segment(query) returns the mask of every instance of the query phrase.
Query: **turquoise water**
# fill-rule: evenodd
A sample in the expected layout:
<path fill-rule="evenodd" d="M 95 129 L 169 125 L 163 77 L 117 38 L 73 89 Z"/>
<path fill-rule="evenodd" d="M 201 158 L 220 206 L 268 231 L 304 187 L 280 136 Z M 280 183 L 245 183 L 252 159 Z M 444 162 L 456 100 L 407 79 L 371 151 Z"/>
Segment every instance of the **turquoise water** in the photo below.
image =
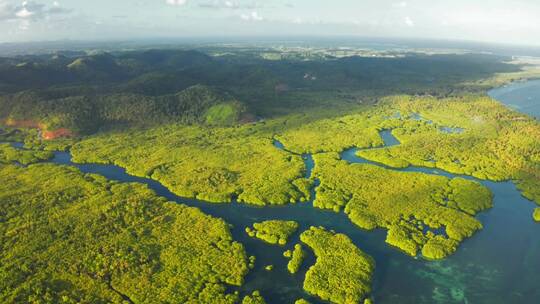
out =
<path fill-rule="evenodd" d="M 384 244 L 385 230 L 366 232 L 354 226 L 343 213 L 335 213 L 314 208 L 311 202 L 294 204 L 280 207 L 259 208 L 236 203 L 218 205 L 178 197 L 156 181 L 128 175 L 123 168 L 110 165 L 72 163 L 70 153 L 57 152 L 52 162 L 78 167 L 82 172 L 100 174 L 112 180 L 144 183 L 158 194 L 170 200 L 200 208 L 204 212 L 224 219 L 233 225 L 232 231 L 234 238 L 244 244 L 248 253 L 257 257 L 256 267 L 246 276 L 246 284 L 237 289 L 242 295 L 258 289 L 269 303 L 292 303 L 297 299 L 303 297 L 314 303 L 324 303 L 304 293 L 302 287 L 305 270 L 316 261 L 313 254 L 309 254 L 300 272 L 291 276 L 286 269 L 287 260 L 282 256 L 284 250 L 292 248 L 299 238 L 299 233 L 312 225 L 323 226 L 348 235 L 359 248 L 375 258 L 377 265 L 373 283 L 374 291 L 373 296 L 376 303 L 523 303 L 538 303 L 540 298 L 540 224 L 533 223 L 531 215 L 535 204 L 521 196 L 512 182 L 497 183 L 485 181 L 479 181 L 494 193 L 494 208 L 480 214 L 477 218 L 484 224 L 484 229 L 462 243 L 457 253 L 442 261 L 427 261 L 410 257 Z M 285 247 L 273 246 L 247 237 L 244 228 L 254 222 L 269 219 L 296 220 L 300 225 L 299 231 Z M 366 163 L 380 165 L 355 156 L 355 148 L 342 152 L 342 159 L 351 163 Z M 446 176 L 451 178 L 455 175 L 436 169 L 410 167 L 399 171 L 421 172 Z M 390 130 L 380 132 L 386 146 L 398 145 L 399 141 L 392 135 Z M 310 176 L 314 165 L 311 155 L 303 155 L 306 165 L 306 177 Z M 268 272 L 263 268 L 271 263 L 275 270 Z M 280 142 L 274 141 L 276 148 L 286 149 Z"/>

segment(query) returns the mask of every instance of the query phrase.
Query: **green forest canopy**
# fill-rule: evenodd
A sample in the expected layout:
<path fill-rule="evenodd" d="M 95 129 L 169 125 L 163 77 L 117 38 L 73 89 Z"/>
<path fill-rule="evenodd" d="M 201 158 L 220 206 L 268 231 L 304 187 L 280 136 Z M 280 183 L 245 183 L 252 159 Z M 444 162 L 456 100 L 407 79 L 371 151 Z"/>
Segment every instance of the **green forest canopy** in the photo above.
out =
<path fill-rule="evenodd" d="M 247 56 L 238 50 L 229 50 L 228 56 L 211 56 L 198 51 L 172 50 L 146 50 L 128 52 L 84 54 L 24 56 L 0 60 L 0 120 L 11 119 L 11 122 L 31 121 L 47 130 L 66 128 L 77 134 L 85 135 L 120 125 L 144 126 L 175 122 L 195 124 L 228 125 L 255 120 L 256 116 L 271 117 L 334 101 L 353 104 L 376 101 L 378 97 L 397 93 L 428 94 L 443 96 L 482 91 L 491 84 L 478 82 L 499 73 L 519 72 L 521 67 L 503 62 L 508 58 L 497 56 L 469 54 L 455 55 L 432 55 L 410 54 L 395 58 L 377 58 L 357 57 L 316 59 L 308 57 L 295 60 L 265 60 L 256 53 Z"/>
<path fill-rule="evenodd" d="M 2 262 L 0 268 L 0 303 L 38 302 L 43 303 L 122 303 L 127 298 L 136 303 L 174 302 L 183 303 L 238 303 L 238 295 L 225 292 L 228 287 L 241 285 L 248 270 L 247 259 L 243 246 L 233 241 L 227 224 L 222 220 L 207 216 L 197 209 L 168 202 L 140 184 L 121 184 L 108 181 L 97 175 L 83 174 L 73 168 L 48 164 L 38 164 L 24 168 L 11 165 L 0 165 L 0 199 L 2 206 L 0 217 L 0 258 Z"/>
<path fill-rule="evenodd" d="M 369 164 L 350 164 L 339 159 L 336 153 L 315 155 L 315 175 L 320 181 L 314 206 L 318 208 L 334 210 L 338 212 L 343 209 L 352 222 L 362 228 L 370 230 L 377 228 L 383 228 L 388 230 L 386 242 L 399 248 L 410 255 L 415 257 L 420 249 L 424 257 L 434 259 L 444 258 L 455 251 L 460 242 L 482 228 L 482 224 L 474 217 L 475 213 L 492 207 L 491 192 L 478 183 L 459 178 L 451 179 L 441 176 L 418 173 L 393 171 Z M 443 227 L 447 236 L 432 232 Z"/>
<path fill-rule="evenodd" d="M 341 304 L 358 303 L 369 296 L 371 292 L 371 281 L 375 266 L 374 260 L 355 246 L 349 238 L 343 234 L 338 234 L 328 231 L 321 227 L 312 227 L 308 230 L 304 231 L 301 235 L 301 241 L 309 246 L 314 252 L 317 258 L 315 265 L 311 266 L 307 272 L 304 283 L 304 289 L 311 294 L 316 295 L 322 299 L 330 301 L 333 303 Z"/>
<path fill-rule="evenodd" d="M 273 244 L 285 245 L 287 243 L 288 239 L 298 228 L 298 223 L 294 221 L 271 220 L 267 220 L 259 223 L 254 223 L 253 228 L 247 227 L 245 229 L 246 233 L 251 237 L 255 237 L 260 239 L 268 243 Z"/>

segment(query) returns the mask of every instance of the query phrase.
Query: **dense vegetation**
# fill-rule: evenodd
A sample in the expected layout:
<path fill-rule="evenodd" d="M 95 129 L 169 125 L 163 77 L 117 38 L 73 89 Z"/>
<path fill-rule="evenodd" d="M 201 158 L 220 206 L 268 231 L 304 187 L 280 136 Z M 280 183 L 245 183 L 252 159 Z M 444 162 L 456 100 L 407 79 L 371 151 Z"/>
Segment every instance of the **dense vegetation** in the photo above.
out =
<path fill-rule="evenodd" d="M 290 260 L 287 265 L 287 268 L 290 273 L 293 274 L 297 273 L 302 264 L 303 261 L 305 257 L 305 253 L 303 248 L 301 244 L 295 244 L 293 251 L 289 250 L 285 251 L 284 254 L 285 257 L 290 258 Z"/>
<path fill-rule="evenodd" d="M 266 302 L 263 297 L 262 297 L 258 291 L 255 291 L 250 295 L 245 296 L 242 302 L 242 304 L 265 304 Z"/>
<path fill-rule="evenodd" d="M 455 251 L 460 242 L 482 228 L 482 224 L 474 218 L 475 214 L 492 206 L 491 195 L 489 190 L 477 183 L 460 178 L 450 179 L 441 176 L 418 173 L 393 171 L 369 164 L 350 164 L 340 160 L 336 153 L 315 155 L 316 167 L 314 173 L 320 181 L 320 185 L 316 190 L 317 196 L 314 202 L 315 207 L 333 210 L 337 212 L 343 209 L 353 223 L 364 229 L 384 228 L 388 230 L 386 242 L 413 256 L 421 250 L 424 257 L 434 259 L 444 258 Z M 434 233 L 433 231 L 443 228 L 447 236 Z"/>
<path fill-rule="evenodd" d="M 328 104 L 328 100 L 357 104 L 375 100 L 379 97 L 395 93 L 427 93 L 438 95 L 460 94 L 464 91 L 477 91 L 490 85 L 478 82 L 497 73 L 519 72 L 519 66 L 503 63 L 504 57 L 468 54 L 464 55 L 409 55 L 395 58 L 378 58 L 358 57 L 276 61 L 263 59 L 259 54 L 252 54 L 248 57 L 239 53 L 212 57 L 197 51 L 171 50 L 149 50 L 128 52 L 83 54 L 78 53 L 0 58 L 0 120 L 10 119 L 13 124 L 29 124 L 50 131 L 65 129 L 72 131 L 63 135 L 89 134 L 101 129 L 120 125 L 153 125 L 173 122 L 230 125 L 255 119 L 255 115 L 273 116 L 322 103 Z"/>
<path fill-rule="evenodd" d="M 194 123 L 214 125 L 232 125 L 238 122 L 246 109 L 240 102 L 228 95 L 205 86 L 196 85 L 185 89 L 175 94 L 156 96 L 149 96 L 133 94 L 86 95 L 76 96 L 49 96 L 50 93 L 26 91 L 9 95 L 0 96 L 0 119 L 5 119 L 7 125 L 38 127 L 43 130 L 46 138 L 47 132 L 65 129 L 71 132 L 62 135 L 89 134 L 107 126 L 130 125 L 140 126 L 161 124 L 169 122 Z"/>
<path fill-rule="evenodd" d="M 533 217 L 535 221 L 540 222 L 540 207 L 537 208 L 536 207 L 533 213 Z"/>
<path fill-rule="evenodd" d="M 371 279 L 375 266 L 373 259 L 356 247 L 346 235 L 342 234 L 336 234 L 319 227 L 312 227 L 301 234 L 301 241 L 308 245 L 314 252 L 317 258 L 316 263 L 307 271 L 304 283 L 304 289 L 308 292 L 330 302 L 339 304 L 344 303 L 350 304 L 359 302 L 369 296 L 371 289 Z"/>
<path fill-rule="evenodd" d="M 0 127 L 0 141 L 3 142 L 13 142 L 17 141 L 20 142 L 24 141 L 27 136 L 27 132 L 22 131 L 24 130 L 10 128 L 6 128 Z"/>
<path fill-rule="evenodd" d="M 35 150 L 25 150 L 17 149 L 11 146 L 11 144 L 5 143 L 0 143 L 0 164 L 7 164 L 15 162 L 23 165 L 27 165 L 50 159 L 53 157 L 53 153 L 51 152 Z"/>
<path fill-rule="evenodd" d="M 159 179 L 178 194 L 213 201 L 229 201 L 236 196 L 251 203 L 264 204 L 306 200 L 309 196 L 310 182 L 300 179 L 300 167 L 297 156 L 289 156 L 295 163 L 287 170 L 286 181 L 294 181 L 294 187 L 287 186 L 280 176 L 273 187 L 279 194 L 270 194 L 261 181 L 274 181 L 275 173 L 262 174 L 256 171 L 264 165 L 254 160 L 248 160 L 246 169 L 238 168 L 237 159 L 259 158 L 258 152 L 273 158 L 267 162 L 283 165 L 282 157 L 271 151 L 266 139 L 277 138 L 290 150 L 298 153 L 340 151 L 348 147 L 371 147 L 383 144 L 376 131 L 391 123 L 385 120 L 404 107 L 402 117 L 406 117 L 408 106 L 381 98 L 394 92 L 462 96 L 465 91 L 477 92 L 489 85 L 474 82 L 504 72 L 519 72 L 519 66 L 502 63 L 505 58 L 483 55 L 408 55 L 396 58 L 332 58 L 303 61 L 277 61 L 260 59 L 257 54 L 247 58 L 241 53 L 212 57 L 194 51 L 155 50 L 149 51 L 67 57 L 63 56 L 14 58 L 3 61 L 0 71 L 21 76 L 3 77 L 8 94 L 1 98 L 0 117 L 11 118 L 13 123 L 28 123 L 47 128 L 67 127 L 74 132 L 89 132 L 104 124 L 120 125 L 124 124 L 151 125 L 175 122 L 183 125 L 151 129 L 147 134 L 136 132 L 106 137 L 109 144 L 102 148 L 100 139 L 87 144 L 98 146 L 94 156 L 81 155 L 76 148 L 77 160 L 114 163 L 128 168 L 130 172 Z M 466 111 L 473 107 L 475 97 L 463 97 L 472 106 L 459 108 L 459 99 L 439 101 L 433 98 L 416 105 L 419 113 L 433 120 L 433 116 Z M 282 119 L 272 119 L 259 124 L 227 129 L 200 127 L 186 127 L 184 123 L 218 125 L 228 125 L 242 119 L 242 115 L 247 109 L 263 116 L 274 117 L 286 113 Z M 535 184 L 529 181 L 538 178 L 529 166 L 501 178 L 518 179 L 528 197 L 534 197 Z M 474 145 L 474 154 L 490 157 L 480 142 L 486 136 L 470 133 L 468 127 L 454 120 L 449 126 L 460 124 L 465 128 L 463 144 Z M 501 140 L 512 140 L 511 145 L 515 145 L 515 133 L 538 130 L 533 126 L 526 126 L 515 120 L 517 128 Z M 393 122 L 396 129 L 400 127 L 415 136 L 433 136 L 434 125 L 429 134 L 417 134 L 418 125 Z M 447 141 L 443 145 L 432 143 L 434 147 L 457 147 L 450 139 L 457 137 L 438 133 L 436 138 Z M 404 155 L 427 154 L 424 148 L 411 145 L 410 149 L 399 147 Z M 490 121 L 503 114 L 510 118 L 503 121 L 507 124 L 517 117 L 502 113 L 502 107 L 489 117 Z M 442 157 L 435 162 L 440 166 L 456 166 L 455 158 L 448 162 Z M 124 155 L 122 149 L 113 145 L 126 143 L 131 155 Z M 247 179 L 255 181 L 262 193 L 253 193 L 254 185 L 247 185 Z M 492 172 L 464 171 L 456 173 L 473 173 L 489 177 Z M 483 102 L 476 112 L 492 111 L 493 106 L 485 107 Z M 385 107 L 374 108 L 360 105 L 377 102 Z M 402 165 L 403 157 L 396 156 L 388 157 Z M 189 165 L 187 159 L 195 159 L 197 170 Z M 479 157 L 471 160 L 467 166 L 476 166 Z M 156 147 L 157 142 L 167 144 L 167 149 Z M 243 101 L 238 102 L 226 92 L 230 92 Z M 180 180 L 169 179 L 173 175 L 181 175 Z M 185 155 L 183 165 L 176 157 Z M 433 165 L 433 159 L 429 159 L 423 165 Z M 450 119 L 437 121 L 437 125 L 446 123 Z M 441 109 L 430 105 L 445 104 Z M 494 137 L 495 146 L 501 146 Z M 472 142 L 470 136 L 479 137 Z M 226 153 L 232 149 L 237 153 Z"/>
<path fill-rule="evenodd" d="M 272 147 L 272 138 L 278 138 L 289 150 L 297 153 L 339 151 L 352 146 L 369 147 L 383 145 L 377 130 L 392 128 L 395 135 L 402 141 L 402 145 L 393 148 L 359 151 L 361 156 L 396 167 L 404 167 L 410 164 L 419 166 L 438 167 L 454 173 L 461 173 L 494 180 L 515 179 L 527 197 L 534 199 L 538 177 L 537 163 L 539 127 L 537 123 L 490 100 L 471 97 L 439 101 L 434 98 L 396 98 L 385 101 L 376 107 L 363 107 L 356 109 L 357 113 L 335 118 L 318 119 L 311 123 L 302 124 L 303 116 L 291 115 L 284 119 L 277 119 L 263 123 L 232 128 L 214 128 L 190 127 L 174 125 L 141 132 L 107 134 L 86 140 L 76 145 L 73 149 L 76 161 L 114 163 L 127 168 L 133 174 L 156 178 L 168 186 L 179 195 L 213 201 L 230 201 L 235 194 L 242 201 L 259 204 L 278 203 L 305 200 L 309 194 L 310 182 L 302 178 L 302 173 L 305 169 L 299 156 L 285 153 Z M 428 118 L 432 121 L 410 119 L 412 111 L 405 112 L 407 105 L 432 109 Z M 448 118 L 443 118 L 443 112 L 462 113 L 459 117 L 470 117 L 471 121 L 460 124 Z M 460 133 L 447 133 L 440 131 L 443 126 L 459 126 L 466 131 Z M 220 183 L 207 183 L 214 175 Z M 402 115 L 398 118 L 392 118 L 398 110 Z M 252 193 L 255 186 L 259 187 L 256 193 Z M 529 134 L 526 138 L 519 135 L 524 133 Z M 441 112 L 437 118 L 435 111 Z"/>
<path fill-rule="evenodd" d="M 306 117 L 293 114 L 281 119 L 232 128 L 217 128 L 188 127 L 176 125 L 139 132 L 108 134 L 92 138 L 75 145 L 72 150 L 76 161 L 114 163 L 127 168 L 132 173 L 158 179 L 179 195 L 211 201 L 231 201 L 236 194 L 239 201 L 255 204 L 278 204 L 306 200 L 312 182 L 302 177 L 306 169 L 299 154 L 308 152 L 339 151 L 352 146 L 369 147 L 383 145 L 377 130 L 392 129 L 402 144 L 394 147 L 359 151 L 360 156 L 396 167 L 405 167 L 411 164 L 419 166 L 439 167 L 451 172 L 470 174 L 478 177 L 498 180 L 511 178 L 516 179 L 525 196 L 535 199 L 538 180 L 538 140 L 534 140 L 540 129 L 537 123 L 486 98 L 468 97 L 447 99 L 399 97 L 385 99 L 375 107 L 359 107 L 355 113 L 301 123 Z M 394 172 L 373 166 L 358 165 L 350 166 L 338 160 L 338 154 L 315 155 L 316 165 L 313 177 L 321 179 L 314 206 L 339 211 L 343 207 L 353 222 L 365 229 L 381 227 L 389 230 L 387 241 L 412 255 L 421 251 L 426 258 L 442 258 L 454 252 L 458 244 L 483 226 L 472 216 L 491 206 L 491 199 L 486 189 L 472 182 L 426 175 Z M 288 151 L 283 151 L 272 146 L 275 137 L 283 142 Z M 397 181 L 390 191 L 379 191 L 389 180 Z M 457 126 L 464 130 L 461 134 L 443 131 Z M 397 208 L 393 202 L 396 196 L 401 198 Z M 446 232 L 442 235 L 432 232 L 441 229 Z M 524 133 L 532 136 L 523 138 Z M 425 209 L 417 208 L 420 203 Z"/>
<path fill-rule="evenodd" d="M 236 303 L 239 295 L 225 293 L 228 285 L 239 286 L 248 270 L 247 258 L 242 245 L 233 241 L 225 221 L 208 216 L 196 209 L 167 202 L 140 184 L 121 184 L 110 182 L 97 175 L 84 175 L 75 169 L 47 164 L 38 164 L 23 168 L 11 165 L 0 165 L 0 239 L 0 291 L 0 303 L 137 303 L 175 302 L 182 303 Z"/>
<path fill-rule="evenodd" d="M 180 196 L 199 199 L 212 202 L 231 202 L 235 196 L 241 202 L 260 205 L 283 204 L 299 201 L 309 195 L 309 183 L 304 177 L 305 168 L 301 156 L 289 154 L 274 147 L 266 124 L 259 124 L 255 126 L 247 125 L 231 128 L 206 128 L 198 126 L 171 125 L 144 131 L 133 131 L 117 133 L 106 133 L 83 141 L 73 146 L 71 150 L 76 162 L 112 163 L 127 168 L 129 173 L 140 176 L 147 176 L 159 181 Z"/>
<path fill-rule="evenodd" d="M 358 156 L 393 167 L 404 168 L 412 165 L 431 168 L 438 168 L 457 174 L 463 174 L 494 181 L 515 180 L 518 187 L 526 197 L 540 203 L 540 124 L 532 118 L 511 110 L 487 97 L 471 95 L 461 97 L 445 98 L 402 96 L 393 96 L 381 99 L 377 106 L 357 109 L 358 113 L 317 120 L 288 129 L 277 137 L 289 150 L 298 153 L 339 152 L 351 147 L 367 148 L 383 146 L 382 140 L 378 134 L 379 130 L 390 129 L 402 144 L 396 146 L 378 149 L 359 149 Z"/>
<path fill-rule="evenodd" d="M 262 222 L 253 224 L 253 228 L 246 227 L 245 232 L 251 237 L 255 237 L 260 239 L 268 243 L 273 244 L 285 245 L 292 234 L 295 233 L 298 228 L 298 223 L 294 221 L 269 220 Z"/>
<path fill-rule="evenodd" d="M 393 129 L 393 134 L 400 140 L 401 145 L 389 148 L 360 152 L 359 154 L 363 157 L 396 167 L 405 167 L 410 165 L 439 168 L 453 173 L 470 175 L 482 179 L 487 179 L 496 181 L 515 180 L 523 195 L 540 203 L 540 124 L 532 118 L 514 111 L 488 98 L 475 96 L 464 98 L 438 100 L 433 98 L 413 98 L 406 96 L 399 96 L 388 99 L 380 108 L 400 113 L 402 118 L 386 121 L 385 126 Z M 440 131 L 440 126 L 458 126 L 466 131 L 448 134 Z M 409 119 L 414 114 L 422 119 Z"/>

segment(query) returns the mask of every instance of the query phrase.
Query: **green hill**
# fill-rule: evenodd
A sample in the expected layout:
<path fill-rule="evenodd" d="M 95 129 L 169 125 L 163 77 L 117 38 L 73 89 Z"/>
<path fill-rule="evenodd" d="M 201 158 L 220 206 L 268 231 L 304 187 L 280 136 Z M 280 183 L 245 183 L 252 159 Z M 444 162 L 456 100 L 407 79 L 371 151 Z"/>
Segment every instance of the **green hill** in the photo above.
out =
<path fill-rule="evenodd" d="M 202 85 L 194 85 L 175 94 L 156 96 L 149 96 L 138 94 L 122 93 L 82 96 L 72 96 L 50 99 L 46 93 L 37 91 L 26 91 L 12 95 L 0 96 L 0 119 L 7 121 L 14 126 L 40 126 L 45 130 L 68 129 L 76 134 L 90 134 L 102 128 L 116 125 L 147 126 L 173 122 L 189 124 L 230 125 L 238 123 L 243 113 L 247 111 L 246 106 L 227 93 Z"/>

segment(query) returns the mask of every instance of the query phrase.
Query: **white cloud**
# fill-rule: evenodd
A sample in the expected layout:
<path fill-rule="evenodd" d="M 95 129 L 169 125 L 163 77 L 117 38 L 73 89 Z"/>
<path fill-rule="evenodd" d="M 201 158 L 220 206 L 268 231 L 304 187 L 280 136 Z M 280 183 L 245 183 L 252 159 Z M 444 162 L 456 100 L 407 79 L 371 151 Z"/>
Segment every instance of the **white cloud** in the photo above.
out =
<path fill-rule="evenodd" d="M 71 12 L 71 10 L 61 7 L 57 1 L 53 2 L 52 6 L 48 6 L 44 4 L 32 1 L 25 1 L 18 5 L 13 5 L 5 3 L 0 2 L 0 20 L 13 20 L 30 19 L 34 20 L 47 19 L 52 15 L 59 14 L 66 14 Z"/>
<path fill-rule="evenodd" d="M 406 25 L 410 27 L 414 27 L 415 25 L 414 21 L 408 16 L 406 17 L 405 17 L 404 21 Z"/>
<path fill-rule="evenodd" d="M 400 1 L 402 2 L 397 2 L 392 4 L 393 7 L 396 8 L 406 8 L 408 5 L 409 4 L 405 1 Z"/>
<path fill-rule="evenodd" d="M 170 5 L 179 6 L 185 6 L 183 5 L 187 4 L 187 0 L 166 0 L 166 3 Z"/>
<path fill-rule="evenodd" d="M 249 14 L 243 14 L 239 17 L 243 20 L 248 21 L 262 21 L 265 19 L 261 16 L 260 16 L 258 12 L 254 11 Z"/>
<path fill-rule="evenodd" d="M 251 10 L 264 7 L 263 3 L 255 2 L 251 2 L 245 3 L 233 0 L 209 0 L 203 1 L 198 3 L 197 6 L 202 8 L 213 9 L 233 9 L 238 10 L 240 9 Z"/>
<path fill-rule="evenodd" d="M 60 16 L 71 13 L 71 10 L 61 7 L 59 3 L 55 0 L 50 6 L 34 1 L 24 1 L 19 5 L 14 5 L 6 3 L 0 0 L 0 21 L 14 22 L 20 31 L 26 31 L 30 29 L 34 23 L 41 22 L 51 22 L 51 20 L 56 20 L 53 16 Z"/>
<path fill-rule="evenodd" d="M 23 8 L 16 12 L 15 15 L 16 17 L 25 19 L 30 17 L 34 15 L 36 13 L 30 11 L 25 7 L 23 7 Z"/>

